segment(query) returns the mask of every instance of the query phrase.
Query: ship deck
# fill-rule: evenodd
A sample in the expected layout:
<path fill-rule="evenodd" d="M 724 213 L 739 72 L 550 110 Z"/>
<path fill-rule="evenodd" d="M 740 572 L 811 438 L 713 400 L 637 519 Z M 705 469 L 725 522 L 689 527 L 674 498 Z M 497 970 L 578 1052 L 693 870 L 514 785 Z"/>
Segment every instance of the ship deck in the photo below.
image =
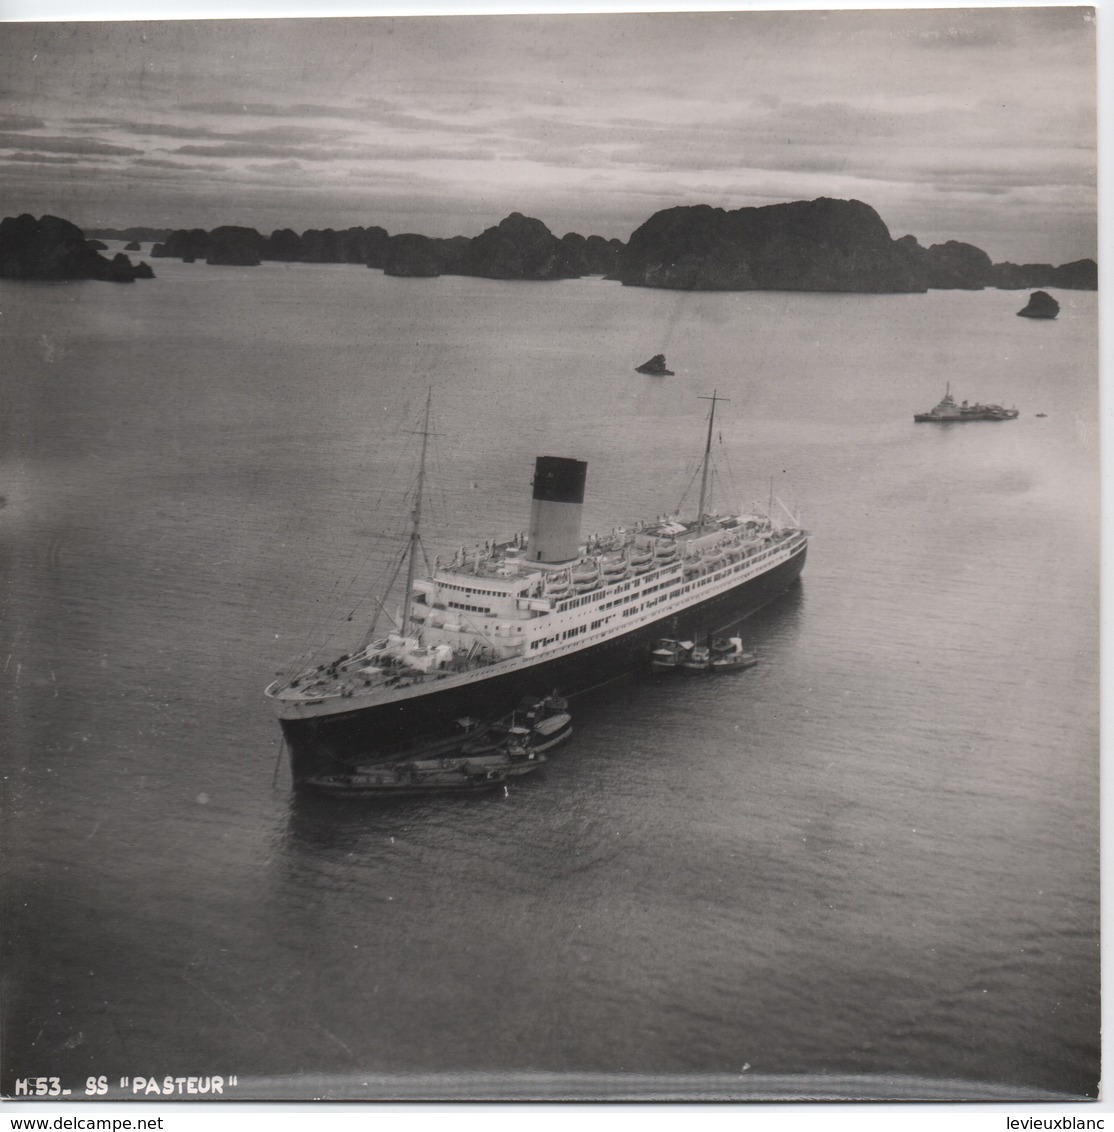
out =
<path fill-rule="evenodd" d="M 553 635 L 518 653 L 500 656 L 487 649 L 423 645 L 421 622 L 415 623 L 409 636 L 394 633 L 357 652 L 302 671 L 292 679 L 274 681 L 266 695 L 295 711 L 335 704 L 331 710 L 357 709 L 400 697 L 409 699 L 441 685 L 453 686 L 488 670 L 532 664 L 577 648 L 564 640 L 586 630 L 590 619 L 607 616 L 615 628 L 596 628 L 584 643 L 626 630 L 632 613 L 641 624 L 643 605 L 667 613 L 666 601 L 679 613 L 711 582 L 709 592 L 721 590 L 739 570 L 751 573 L 769 556 L 806 534 L 797 528 L 763 529 L 735 517 L 712 527 L 662 531 L 661 525 L 634 531 L 620 546 L 600 550 L 590 539 L 581 558 L 565 564 L 536 564 L 515 555 L 516 544 L 488 545 L 480 559 L 463 553 L 419 586 L 457 585 L 474 593 L 498 593 L 513 603 L 515 592 L 527 592 L 524 626 L 554 626 Z M 696 592 L 681 596 L 682 586 Z"/>

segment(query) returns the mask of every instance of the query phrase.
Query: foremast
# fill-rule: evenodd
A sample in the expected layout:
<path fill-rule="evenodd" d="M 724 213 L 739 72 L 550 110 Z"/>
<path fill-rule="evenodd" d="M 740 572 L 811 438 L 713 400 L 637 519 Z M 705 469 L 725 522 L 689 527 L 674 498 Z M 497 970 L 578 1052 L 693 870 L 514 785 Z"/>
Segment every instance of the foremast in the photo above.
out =
<path fill-rule="evenodd" d="M 407 570 L 404 603 L 401 621 L 401 629 L 404 634 L 409 632 L 416 567 L 417 551 L 420 540 L 421 515 L 429 434 L 429 423 L 431 404 L 432 386 L 427 392 L 421 435 L 422 443 L 414 505 L 411 512 L 411 526 L 407 556 Z"/>
<path fill-rule="evenodd" d="M 706 442 L 703 458 L 701 484 L 697 515 L 697 530 L 703 529 L 705 520 L 705 508 L 711 459 L 710 461 L 715 409 L 718 401 L 729 400 L 725 398 L 718 398 L 717 390 L 713 390 L 713 396 L 699 398 L 711 401 Z"/>

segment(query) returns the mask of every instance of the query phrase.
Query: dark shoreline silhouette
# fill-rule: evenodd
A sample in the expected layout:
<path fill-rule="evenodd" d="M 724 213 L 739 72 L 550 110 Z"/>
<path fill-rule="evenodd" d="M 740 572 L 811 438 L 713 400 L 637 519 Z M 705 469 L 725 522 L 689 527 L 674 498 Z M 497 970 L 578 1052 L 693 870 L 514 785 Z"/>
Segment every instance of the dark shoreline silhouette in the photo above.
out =
<path fill-rule="evenodd" d="M 66 220 L 47 215 L 38 220 L 28 214 L 7 218 L 0 221 L 0 278 L 45 281 L 57 281 L 86 279 L 125 283 L 155 276 L 147 263 L 133 264 L 125 254 L 119 253 L 110 260 L 99 254 L 98 248 L 105 248 L 95 240 L 87 240 L 80 228 Z"/>
<path fill-rule="evenodd" d="M 558 239 L 542 221 L 514 213 L 475 237 L 434 238 L 415 233 L 390 234 L 381 227 L 295 231 L 279 228 L 267 236 L 250 227 L 224 225 L 213 229 L 91 229 L 88 239 L 153 239 L 151 258 L 175 258 L 218 265 L 254 266 L 266 261 L 356 264 L 378 269 L 389 275 L 415 277 L 459 275 L 512 280 L 550 281 L 600 275 L 625 285 L 680 290 L 767 290 L 869 293 L 904 293 L 940 289 L 1030 289 L 1038 286 L 1097 291 L 1097 264 L 1090 258 L 1062 265 L 995 263 L 978 247 L 954 240 L 924 248 L 911 234 L 894 240 L 877 212 L 863 202 L 823 198 L 732 211 L 701 205 L 662 209 L 636 229 L 627 242 L 571 232 Z M 102 278 L 126 281 L 151 273 L 146 263 L 133 267 L 125 255 L 97 264 L 80 228 L 56 218 L 21 216 L 0 233 L 0 278 Z M 43 228 L 33 240 L 26 237 L 31 225 Z"/>

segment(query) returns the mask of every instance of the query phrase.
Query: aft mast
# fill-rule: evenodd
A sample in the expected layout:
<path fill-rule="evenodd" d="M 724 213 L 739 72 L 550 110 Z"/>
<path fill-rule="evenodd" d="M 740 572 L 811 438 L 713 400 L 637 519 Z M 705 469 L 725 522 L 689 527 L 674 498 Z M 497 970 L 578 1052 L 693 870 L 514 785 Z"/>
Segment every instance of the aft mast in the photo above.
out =
<path fill-rule="evenodd" d="M 429 432 L 429 424 L 432 390 L 432 386 L 428 389 L 423 421 L 421 453 L 414 505 L 411 514 L 412 519 L 407 558 L 407 571 L 401 630 L 404 635 L 408 635 L 412 602 L 412 592 L 416 569 L 416 560 L 420 534 L 421 513 Z"/>
<path fill-rule="evenodd" d="M 705 514 L 705 507 L 710 466 L 710 457 L 715 409 L 717 401 L 729 400 L 725 398 L 718 398 L 716 389 L 711 397 L 700 397 L 712 401 L 709 417 L 706 445 L 703 460 L 701 484 L 697 518 L 698 529 L 703 529 Z"/>

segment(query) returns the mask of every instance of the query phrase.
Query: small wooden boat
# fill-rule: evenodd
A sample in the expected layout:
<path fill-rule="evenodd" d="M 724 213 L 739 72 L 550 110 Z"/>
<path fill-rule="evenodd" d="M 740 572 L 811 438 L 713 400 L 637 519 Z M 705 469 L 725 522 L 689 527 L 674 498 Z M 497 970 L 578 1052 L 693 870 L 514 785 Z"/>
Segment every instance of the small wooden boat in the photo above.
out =
<path fill-rule="evenodd" d="M 758 662 L 755 656 L 745 651 L 742 640 L 736 636 L 724 641 L 714 641 L 711 647 L 711 672 L 724 672 L 754 667 Z"/>
<path fill-rule="evenodd" d="M 690 655 L 681 665 L 682 671 L 700 673 L 736 671 L 751 667 L 757 664 L 757 658 L 745 651 L 741 638 L 733 637 L 727 640 L 715 640 L 709 645 L 699 645 L 694 647 Z"/>
<path fill-rule="evenodd" d="M 711 659 L 710 648 L 706 645 L 695 645 L 686 658 L 683 659 L 680 665 L 680 670 L 687 673 L 710 671 Z"/>
<path fill-rule="evenodd" d="M 693 642 L 668 639 L 661 639 L 656 643 L 651 655 L 651 671 L 656 672 L 671 672 L 679 670 L 683 663 L 690 656 L 694 646 Z"/>
<path fill-rule="evenodd" d="M 566 711 L 554 711 L 530 727 L 517 726 L 512 727 L 504 740 L 497 749 L 498 753 L 506 755 L 514 765 L 521 765 L 522 761 L 545 757 L 541 753 L 567 740 L 572 734 L 573 728 L 571 715 Z"/>
<path fill-rule="evenodd" d="M 499 750 L 510 736 L 525 731 L 528 735 L 535 732 L 543 736 L 549 735 L 552 729 L 549 720 L 553 718 L 571 721 L 567 711 L 567 701 L 556 695 L 541 698 L 529 696 L 523 698 L 513 712 L 493 723 L 481 734 L 471 736 L 462 746 L 461 753 L 466 756 L 483 754 Z"/>

